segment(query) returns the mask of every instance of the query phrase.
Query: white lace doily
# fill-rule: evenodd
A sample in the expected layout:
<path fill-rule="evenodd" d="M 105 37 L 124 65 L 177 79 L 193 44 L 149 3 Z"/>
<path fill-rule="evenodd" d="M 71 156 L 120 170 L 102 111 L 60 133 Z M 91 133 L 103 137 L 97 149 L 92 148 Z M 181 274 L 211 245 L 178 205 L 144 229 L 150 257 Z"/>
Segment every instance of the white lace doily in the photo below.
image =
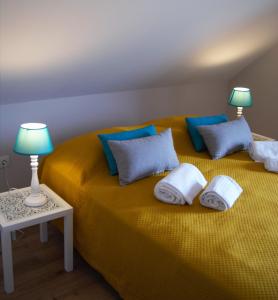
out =
<path fill-rule="evenodd" d="M 40 207 L 29 207 L 24 204 L 24 199 L 31 194 L 31 189 L 24 190 L 15 190 L 4 194 L 0 194 L 0 213 L 4 216 L 7 221 L 12 221 L 37 214 L 50 211 L 55 209 L 60 206 L 48 195 L 42 192 L 48 200 L 46 204 Z"/>

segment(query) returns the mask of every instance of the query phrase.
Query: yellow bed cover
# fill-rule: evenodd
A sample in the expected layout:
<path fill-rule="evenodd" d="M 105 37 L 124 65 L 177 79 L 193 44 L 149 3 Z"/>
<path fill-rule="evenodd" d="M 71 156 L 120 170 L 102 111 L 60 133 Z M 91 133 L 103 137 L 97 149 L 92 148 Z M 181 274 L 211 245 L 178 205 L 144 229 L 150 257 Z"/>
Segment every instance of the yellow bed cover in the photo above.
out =
<path fill-rule="evenodd" d="M 178 206 L 161 203 L 153 195 L 154 186 L 165 174 L 150 177 L 124 187 L 119 186 L 118 177 L 109 175 L 102 149 L 96 133 L 112 132 L 119 130 L 129 130 L 135 127 L 120 127 L 91 133 L 72 139 L 57 147 L 54 153 L 45 159 L 41 171 L 41 180 L 67 201 L 74 207 L 74 231 L 76 248 L 89 264 L 99 271 L 124 299 L 153 300 L 174 299 L 278 299 L 278 175 L 265 171 L 263 165 L 252 161 L 246 152 L 237 153 L 216 161 L 211 160 L 207 152 L 199 153 L 194 151 L 185 127 L 184 116 L 148 122 L 157 125 L 158 132 L 171 126 L 173 132 L 175 147 L 181 162 L 188 162 L 196 165 L 203 173 L 208 181 L 217 175 L 224 174 L 233 177 L 242 187 L 244 191 L 242 195 L 231 209 L 225 212 L 219 212 L 202 207 L 197 197 L 193 205 Z"/>

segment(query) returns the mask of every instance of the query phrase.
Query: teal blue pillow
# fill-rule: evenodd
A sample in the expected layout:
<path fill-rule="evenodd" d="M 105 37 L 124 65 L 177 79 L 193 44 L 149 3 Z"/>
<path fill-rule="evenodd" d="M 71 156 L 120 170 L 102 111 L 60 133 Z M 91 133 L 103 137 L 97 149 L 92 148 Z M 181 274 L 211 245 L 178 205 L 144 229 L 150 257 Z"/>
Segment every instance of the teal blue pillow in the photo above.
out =
<path fill-rule="evenodd" d="M 109 134 L 99 134 L 98 137 L 100 140 L 102 144 L 104 152 L 105 155 L 107 160 L 109 171 L 111 175 L 115 175 L 118 174 L 118 171 L 116 162 L 109 145 L 107 141 L 114 140 L 120 141 L 124 140 L 128 140 L 145 137 L 155 135 L 157 134 L 156 129 L 154 125 L 150 125 L 145 127 L 133 130 L 127 131 L 118 132 Z"/>
<path fill-rule="evenodd" d="M 188 131 L 191 138 L 192 143 L 196 151 L 200 152 L 206 150 L 206 146 L 202 137 L 199 132 L 196 126 L 212 125 L 221 123 L 229 121 L 227 115 L 223 114 L 220 115 L 209 116 L 197 117 L 187 118 L 185 119 L 187 124 Z"/>

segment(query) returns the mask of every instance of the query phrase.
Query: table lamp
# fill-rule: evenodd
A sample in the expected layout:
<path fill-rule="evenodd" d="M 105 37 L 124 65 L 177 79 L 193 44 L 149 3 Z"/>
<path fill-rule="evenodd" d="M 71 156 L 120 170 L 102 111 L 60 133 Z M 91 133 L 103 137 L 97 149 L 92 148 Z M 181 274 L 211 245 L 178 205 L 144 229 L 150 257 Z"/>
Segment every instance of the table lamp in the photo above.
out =
<path fill-rule="evenodd" d="M 32 176 L 31 185 L 31 194 L 24 200 L 24 204 L 28 206 L 35 207 L 44 205 L 47 201 L 46 197 L 41 193 L 37 172 L 39 163 L 38 162 L 38 155 L 44 155 L 53 152 L 53 147 L 47 125 L 40 123 L 26 123 L 21 125 L 19 129 L 14 147 L 14 152 L 21 155 L 30 155 L 31 161 Z"/>
<path fill-rule="evenodd" d="M 235 87 L 232 92 L 228 101 L 229 105 L 236 106 L 237 108 L 237 116 L 238 118 L 242 116 L 243 114 L 243 107 L 248 107 L 252 106 L 253 101 L 251 93 L 249 88 L 239 87 Z"/>

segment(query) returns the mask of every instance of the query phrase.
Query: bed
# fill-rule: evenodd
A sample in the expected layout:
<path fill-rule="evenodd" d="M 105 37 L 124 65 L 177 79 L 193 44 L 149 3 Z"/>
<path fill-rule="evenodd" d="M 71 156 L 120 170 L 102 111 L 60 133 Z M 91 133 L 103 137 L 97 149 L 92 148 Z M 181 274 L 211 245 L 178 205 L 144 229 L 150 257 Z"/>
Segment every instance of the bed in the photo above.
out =
<path fill-rule="evenodd" d="M 156 120 L 148 123 L 156 125 L 158 132 L 171 126 L 173 134 L 175 147 L 181 162 L 188 162 L 196 165 L 203 173 L 208 180 L 221 173 L 233 177 L 243 187 L 244 192 L 233 208 L 226 212 L 220 212 L 201 207 L 197 198 L 192 206 L 175 206 L 162 203 L 153 197 L 153 187 L 165 174 L 149 177 L 124 187 L 119 186 L 118 177 L 109 175 L 101 146 L 96 134 L 132 129 L 136 127 L 120 127 L 93 132 L 77 137 L 57 146 L 56 151 L 44 160 L 40 172 L 41 181 L 46 184 L 74 207 L 74 233 L 75 247 L 88 263 L 100 272 L 124 299 L 254 299 L 278 299 L 278 175 L 264 170 L 263 165 L 251 161 L 246 152 L 240 152 L 216 161 L 211 160 L 207 152 L 199 153 L 194 151 L 185 127 L 184 116 Z"/>

